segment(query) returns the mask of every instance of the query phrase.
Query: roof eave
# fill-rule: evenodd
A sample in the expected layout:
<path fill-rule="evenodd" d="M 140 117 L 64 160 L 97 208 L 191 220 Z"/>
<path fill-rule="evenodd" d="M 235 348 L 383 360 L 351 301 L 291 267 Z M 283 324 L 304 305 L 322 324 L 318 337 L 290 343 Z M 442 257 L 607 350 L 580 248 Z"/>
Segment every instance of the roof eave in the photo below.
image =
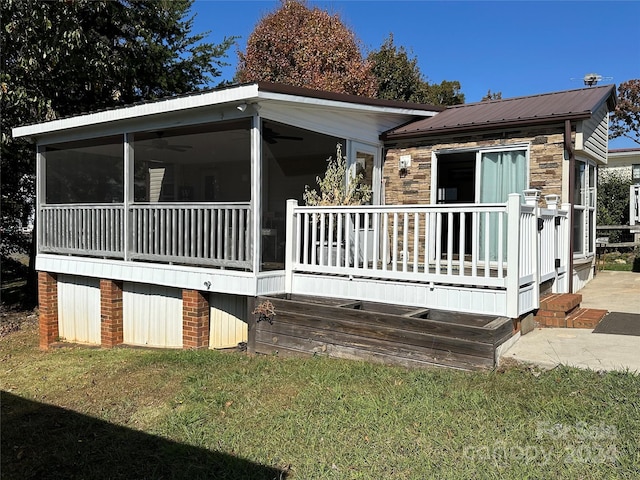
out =
<path fill-rule="evenodd" d="M 567 120 L 574 121 L 586 119 L 591 117 L 591 112 L 582 112 L 578 114 L 565 115 L 549 117 L 543 117 L 534 119 L 512 120 L 501 122 L 493 122 L 482 124 L 474 124 L 458 126 L 445 127 L 427 130 L 397 133 L 384 132 L 379 138 L 384 141 L 401 140 L 415 138 L 420 138 L 461 133 L 466 133 L 485 130 L 493 130 L 514 127 L 518 127 L 537 126 L 545 124 L 561 123 Z"/>

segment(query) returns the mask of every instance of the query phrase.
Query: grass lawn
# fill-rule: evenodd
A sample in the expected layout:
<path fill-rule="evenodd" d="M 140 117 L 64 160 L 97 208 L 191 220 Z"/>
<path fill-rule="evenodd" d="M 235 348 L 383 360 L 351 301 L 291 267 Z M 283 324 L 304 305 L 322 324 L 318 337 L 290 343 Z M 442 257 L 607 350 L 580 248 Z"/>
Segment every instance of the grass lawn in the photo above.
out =
<path fill-rule="evenodd" d="M 512 478 L 568 478 L 573 479 L 638 478 L 640 474 L 640 376 L 628 373 L 601 373 L 565 368 L 544 372 L 516 365 L 489 372 L 467 372 L 439 369 L 414 370 L 323 358 L 285 359 L 264 356 L 250 357 L 238 352 L 176 351 L 123 348 L 108 350 L 72 346 L 45 352 L 37 350 L 37 327 L 33 324 L 0 339 L 0 386 L 2 390 L 1 475 L 3 479 L 89 478 L 228 479 L 253 478 L 333 479 Z"/>
<path fill-rule="evenodd" d="M 640 252 L 636 252 L 633 250 L 626 249 L 625 251 L 613 251 L 601 255 L 599 259 L 599 268 L 604 270 L 638 272 L 640 271 Z"/>

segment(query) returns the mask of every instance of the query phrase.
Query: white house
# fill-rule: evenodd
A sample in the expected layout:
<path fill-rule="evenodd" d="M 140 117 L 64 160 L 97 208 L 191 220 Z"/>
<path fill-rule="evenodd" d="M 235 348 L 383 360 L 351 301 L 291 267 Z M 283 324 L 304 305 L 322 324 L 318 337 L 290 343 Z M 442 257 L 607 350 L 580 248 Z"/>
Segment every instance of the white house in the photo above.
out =
<path fill-rule="evenodd" d="M 538 308 L 541 293 L 575 291 L 589 279 L 593 268 L 594 232 L 595 166 L 606 161 L 607 114 L 615 104 L 614 85 L 448 108 L 371 99 L 259 82 L 65 118 L 13 129 L 14 137 L 27 137 L 37 144 L 37 267 L 40 283 L 41 348 L 46 348 L 56 339 L 113 346 L 121 343 L 175 348 L 228 347 L 248 340 L 248 324 L 257 298 L 305 295 L 331 303 L 333 298 L 395 305 L 408 310 L 433 309 L 517 320 Z M 373 192 L 373 204 L 356 207 L 301 207 L 305 184 L 312 186 L 339 142 L 351 168 L 361 168 Z M 489 186 L 489 179 L 509 174 L 516 180 Z M 501 193 L 488 197 L 487 187 Z"/>

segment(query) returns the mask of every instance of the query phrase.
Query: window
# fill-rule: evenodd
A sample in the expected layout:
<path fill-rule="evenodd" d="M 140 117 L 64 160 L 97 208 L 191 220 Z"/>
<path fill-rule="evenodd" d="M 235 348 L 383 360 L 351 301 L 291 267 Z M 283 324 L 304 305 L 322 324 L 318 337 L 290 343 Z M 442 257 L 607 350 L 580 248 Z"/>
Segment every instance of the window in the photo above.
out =
<path fill-rule="evenodd" d="M 633 164 L 632 167 L 632 183 L 635 184 L 640 184 L 640 164 Z"/>
<path fill-rule="evenodd" d="M 436 188 L 432 190 L 432 201 L 439 203 L 502 203 L 507 202 L 509 194 L 514 193 L 522 194 L 529 184 L 528 165 L 528 146 L 524 144 L 502 146 L 473 150 L 461 150 L 438 153 L 435 172 Z M 484 260 L 485 252 L 485 231 L 498 231 L 498 214 L 492 213 L 488 220 L 483 216 L 479 221 L 480 260 Z M 489 260 L 494 261 L 498 260 L 498 235 L 491 235 L 489 249 Z M 473 228 L 470 223 L 465 229 L 468 237 L 466 243 L 468 249 L 471 244 L 471 233 Z M 503 225 L 503 245 L 506 240 L 507 227 Z M 506 258 L 506 249 L 502 256 Z"/>
<path fill-rule="evenodd" d="M 164 202 L 232 202 L 249 201 L 251 197 L 250 185 L 251 167 L 251 119 L 240 119 L 232 121 L 228 121 L 148 132 L 136 132 L 133 138 L 134 164 L 134 201 L 155 203 Z"/>
<path fill-rule="evenodd" d="M 594 251 L 595 210 L 596 200 L 596 169 L 594 164 L 576 158 L 574 170 L 574 184 L 573 201 L 574 207 L 573 230 L 573 248 L 575 256 L 585 256 L 592 255 Z"/>
<path fill-rule="evenodd" d="M 123 136 L 114 136 L 67 143 L 47 145 L 44 150 L 44 154 L 46 166 L 45 173 L 45 191 L 44 200 L 46 204 L 101 203 L 123 202 L 124 193 L 124 159 Z"/>

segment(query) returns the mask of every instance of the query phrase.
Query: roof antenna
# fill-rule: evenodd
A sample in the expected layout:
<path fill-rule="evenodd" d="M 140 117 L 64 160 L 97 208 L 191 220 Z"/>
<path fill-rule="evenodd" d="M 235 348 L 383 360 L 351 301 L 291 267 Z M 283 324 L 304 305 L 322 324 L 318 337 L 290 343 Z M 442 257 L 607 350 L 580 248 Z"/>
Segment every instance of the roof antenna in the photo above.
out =
<path fill-rule="evenodd" d="M 606 80 L 610 80 L 614 78 L 612 77 L 603 77 L 602 75 L 595 73 L 588 73 L 583 77 L 584 85 L 590 87 L 597 85 L 599 81 Z"/>

